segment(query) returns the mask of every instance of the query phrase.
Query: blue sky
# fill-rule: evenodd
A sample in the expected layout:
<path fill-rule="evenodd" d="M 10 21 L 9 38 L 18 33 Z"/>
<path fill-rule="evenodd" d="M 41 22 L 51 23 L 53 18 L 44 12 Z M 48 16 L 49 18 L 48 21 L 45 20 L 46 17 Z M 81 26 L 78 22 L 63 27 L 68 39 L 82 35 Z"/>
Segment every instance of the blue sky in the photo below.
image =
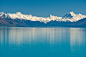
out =
<path fill-rule="evenodd" d="M 0 12 L 10 12 L 11 13 L 20 12 L 24 14 L 31 14 L 37 16 L 45 17 L 51 14 L 52 15 L 58 16 L 62 16 L 71 11 L 73 11 L 77 14 L 80 13 L 84 15 L 86 15 L 86 0 L 0 0 Z"/>

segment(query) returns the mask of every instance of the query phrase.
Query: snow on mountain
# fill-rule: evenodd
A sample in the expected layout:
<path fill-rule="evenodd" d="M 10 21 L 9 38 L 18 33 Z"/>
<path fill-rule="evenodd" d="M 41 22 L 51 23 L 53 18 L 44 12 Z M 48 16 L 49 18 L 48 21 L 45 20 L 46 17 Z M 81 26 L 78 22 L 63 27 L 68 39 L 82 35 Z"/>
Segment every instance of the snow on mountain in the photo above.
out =
<path fill-rule="evenodd" d="M 32 16 L 31 14 L 29 15 L 22 14 L 21 12 L 12 13 L 8 13 L 0 12 L 0 17 L 5 18 L 18 19 L 22 20 L 22 19 L 34 21 L 38 21 L 46 23 L 52 21 L 50 20 L 56 21 L 54 20 L 59 21 L 63 21 L 67 22 L 65 21 L 75 22 L 81 19 L 86 18 L 86 16 L 81 14 L 75 14 L 73 11 L 68 13 L 64 16 L 63 17 L 59 17 L 51 15 L 48 17 L 42 17 Z"/>
<path fill-rule="evenodd" d="M 0 12 L 0 18 L 4 13 L 5 12 Z"/>
<path fill-rule="evenodd" d="M 65 19 L 64 18 L 66 19 L 69 18 L 70 19 L 74 16 L 76 16 L 76 13 L 75 15 L 73 11 L 66 14 L 66 15 L 61 18 Z"/>
<path fill-rule="evenodd" d="M 66 15 L 61 18 L 66 20 L 64 21 L 68 20 L 72 22 L 75 22 L 84 18 L 86 18 L 86 16 L 81 14 L 75 14 L 73 11 L 66 14 Z"/>

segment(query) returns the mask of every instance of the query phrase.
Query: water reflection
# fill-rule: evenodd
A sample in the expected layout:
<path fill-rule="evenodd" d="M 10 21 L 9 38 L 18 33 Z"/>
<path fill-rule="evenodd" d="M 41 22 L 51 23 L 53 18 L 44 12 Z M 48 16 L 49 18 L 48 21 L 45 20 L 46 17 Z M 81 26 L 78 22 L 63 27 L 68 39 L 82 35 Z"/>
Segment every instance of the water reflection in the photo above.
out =
<path fill-rule="evenodd" d="M 55 28 L 34 28 L 36 29 L 28 28 L 3 28 L 1 29 L 0 30 L 0 34 L 1 38 L 0 36 L 1 42 L 2 43 L 5 43 L 3 42 L 4 40 L 6 44 L 7 41 L 9 41 L 9 44 L 14 44 L 15 43 L 20 44 L 24 42 L 24 41 L 27 42 L 29 42 L 34 41 L 32 42 L 36 41 L 37 43 L 37 40 L 40 40 L 44 42 L 46 39 L 47 37 L 47 41 L 50 40 L 50 44 L 52 41 L 52 44 L 55 40 L 53 39 L 57 37 L 60 42 L 61 40 L 61 38 L 68 35 L 64 35 L 67 34 L 64 32 L 69 30 L 58 28 L 59 29 Z M 28 40 L 29 40 L 30 41 L 28 41 Z"/>
<path fill-rule="evenodd" d="M 23 51 L 21 50 L 26 51 L 27 49 L 28 53 L 30 50 L 30 52 L 34 50 L 36 53 L 36 50 L 43 51 L 48 50 L 47 53 L 52 54 L 53 54 L 57 56 L 56 54 L 58 53 L 59 54 L 64 54 L 64 56 L 69 56 L 69 57 L 73 54 L 76 53 L 80 53 L 81 55 L 81 52 L 85 54 L 86 48 L 85 50 L 86 46 L 86 29 L 84 28 L 62 28 L 58 27 L 56 28 L 0 28 L 0 48 L 2 51 L 2 52 L 7 50 L 10 51 L 16 51 L 14 50 L 19 51 Z M 51 53 L 50 52 L 51 50 Z"/>
<path fill-rule="evenodd" d="M 26 44 L 30 43 L 29 44 L 32 42 L 36 43 L 37 42 L 44 42 L 48 43 L 53 44 L 56 42 L 60 44 L 63 42 L 66 43 L 66 41 L 69 41 L 70 45 L 72 46 L 76 45 L 74 44 L 81 45 L 83 43 L 85 43 L 85 38 L 86 30 L 85 29 L 75 28 L 0 28 L 0 39 L 1 45 L 4 44 L 8 43 L 11 44 L 19 44 L 17 45 L 24 43 L 28 43 Z"/>
<path fill-rule="evenodd" d="M 85 51 L 86 45 L 86 29 L 82 28 L 83 29 L 79 28 L 71 28 L 70 31 L 70 40 L 71 52 L 74 53 L 78 51 L 78 53 L 83 53 L 83 50 L 85 53 L 86 49 Z M 80 50 L 81 50 L 81 51 L 80 52 Z"/>

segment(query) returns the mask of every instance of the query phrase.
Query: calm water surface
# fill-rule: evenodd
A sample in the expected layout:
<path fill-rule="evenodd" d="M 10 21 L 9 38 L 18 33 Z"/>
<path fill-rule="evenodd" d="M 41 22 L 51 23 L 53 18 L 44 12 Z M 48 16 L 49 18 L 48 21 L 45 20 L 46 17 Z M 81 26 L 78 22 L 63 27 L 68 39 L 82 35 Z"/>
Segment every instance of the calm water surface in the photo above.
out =
<path fill-rule="evenodd" d="M 13 28 L 7 27 L 8 28 L 1 27 L 0 30 L 0 57 L 86 57 L 86 28 L 66 28 L 62 27 L 48 28 L 41 28 L 31 27 L 33 28 L 28 27 L 22 28 L 23 27 L 18 28 L 14 27 Z"/>

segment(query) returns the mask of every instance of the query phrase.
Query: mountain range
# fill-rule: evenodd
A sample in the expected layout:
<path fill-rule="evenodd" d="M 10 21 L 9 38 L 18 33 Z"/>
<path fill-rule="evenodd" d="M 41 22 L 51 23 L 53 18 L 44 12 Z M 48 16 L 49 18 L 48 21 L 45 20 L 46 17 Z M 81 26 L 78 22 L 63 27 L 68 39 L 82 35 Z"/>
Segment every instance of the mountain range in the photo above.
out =
<path fill-rule="evenodd" d="M 33 16 L 30 14 L 31 15 L 26 15 L 19 12 L 13 13 L 9 13 L 5 12 L 7 13 L 1 12 L 0 13 L 0 27 L 86 27 L 86 16 L 81 14 L 76 14 L 72 11 L 73 12 L 70 12 L 66 14 L 62 17 L 58 17 L 58 16 L 51 15 L 48 17 L 41 17 Z"/>

